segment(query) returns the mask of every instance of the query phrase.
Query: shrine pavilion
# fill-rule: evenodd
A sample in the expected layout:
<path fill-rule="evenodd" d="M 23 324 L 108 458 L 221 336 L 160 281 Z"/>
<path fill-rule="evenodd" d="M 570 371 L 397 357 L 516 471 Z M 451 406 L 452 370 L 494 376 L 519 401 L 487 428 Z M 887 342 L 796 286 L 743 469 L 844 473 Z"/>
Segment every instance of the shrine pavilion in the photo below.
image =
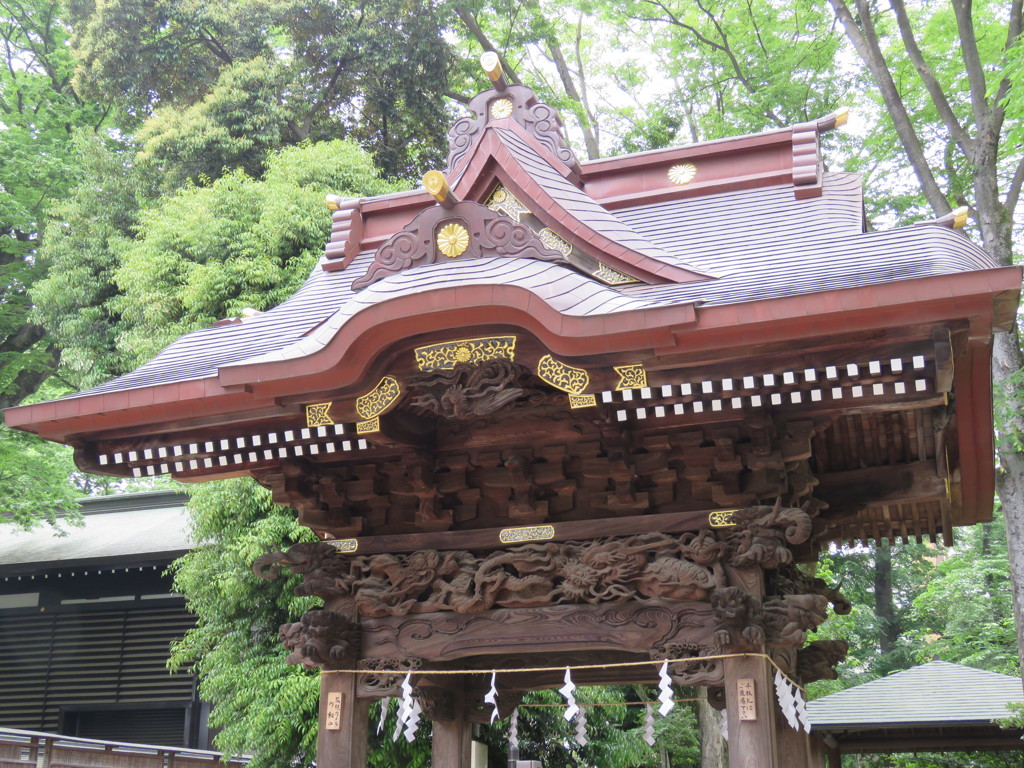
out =
<path fill-rule="evenodd" d="M 185 335 L 133 373 L 72 397 L 9 409 L 6 423 L 72 445 L 82 470 L 124 477 L 167 475 L 186 482 L 251 475 L 322 539 L 261 557 L 256 568 L 270 578 L 283 566 L 304 576 L 300 591 L 324 603 L 280 630 L 291 661 L 322 669 L 319 768 L 363 768 L 370 701 L 401 694 L 403 681 L 433 727 L 434 768 L 469 768 L 471 723 L 491 720 L 493 679 L 498 716 L 507 717 L 527 690 L 574 684 L 656 683 L 662 666 L 675 684 L 707 686 L 710 700 L 726 712 L 731 768 L 823 766 L 821 740 L 789 725 L 776 699 L 776 679 L 799 684 L 834 675 L 846 644 L 806 639 L 833 611 L 851 610 L 836 588 L 798 568 L 833 543 L 928 536 L 951 544 L 954 527 L 990 520 L 994 503 L 991 337 L 1012 325 L 1022 280 L 1019 268 L 1000 268 L 961 232 L 966 210 L 918 226 L 867 232 L 860 177 L 825 169 L 819 138 L 846 120 L 843 112 L 781 130 L 580 163 L 563 136 L 558 115 L 524 86 L 507 84 L 492 53 L 482 60 L 493 84 L 451 128 L 447 170 L 429 172 L 419 190 L 364 199 L 329 198 L 334 223 L 324 256 L 299 291 L 281 306 Z"/>

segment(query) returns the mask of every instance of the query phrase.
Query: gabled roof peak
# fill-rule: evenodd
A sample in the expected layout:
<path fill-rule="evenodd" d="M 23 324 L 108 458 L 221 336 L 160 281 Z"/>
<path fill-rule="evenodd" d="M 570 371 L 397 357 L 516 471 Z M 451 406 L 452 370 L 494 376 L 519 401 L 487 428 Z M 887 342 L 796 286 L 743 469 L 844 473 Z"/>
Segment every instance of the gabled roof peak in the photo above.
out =
<path fill-rule="evenodd" d="M 524 85 L 510 85 L 504 78 L 496 54 L 487 51 L 481 58 L 481 63 L 494 84 L 493 88 L 483 91 L 471 100 L 468 107 L 472 114 L 457 121 L 448 132 L 450 147 L 448 159 L 448 175 L 453 178 L 462 170 L 470 151 L 492 120 L 512 120 L 520 125 L 537 140 L 551 158 L 578 177 L 581 165 L 561 131 L 562 123 L 558 111 L 538 100 L 533 90 Z"/>

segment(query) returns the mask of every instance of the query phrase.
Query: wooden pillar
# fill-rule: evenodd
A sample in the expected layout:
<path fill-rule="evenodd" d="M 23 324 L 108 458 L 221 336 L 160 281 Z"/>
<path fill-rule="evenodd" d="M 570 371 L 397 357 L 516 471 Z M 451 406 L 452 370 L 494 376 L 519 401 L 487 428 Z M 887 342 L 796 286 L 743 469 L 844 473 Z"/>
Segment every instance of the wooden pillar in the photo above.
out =
<path fill-rule="evenodd" d="M 738 656 L 723 659 L 730 768 L 782 768 L 778 758 L 776 719 L 776 701 L 774 685 L 774 668 L 767 659 L 761 656 Z M 754 566 L 725 568 L 730 585 L 743 591 L 752 605 L 760 604 L 765 594 L 764 569 Z M 765 653 L 763 642 L 754 643 L 735 627 L 732 632 L 732 642 L 723 649 L 726 653 Z"/>
<path fill-rule="evenodd" d="M 777 710 L 776 715 L 777 743 L 777 751 L 786 768 L 825 768 L 825 759 L 820 736 L 808 734 L 802 729 L 798 731 L 792 728 L 784 716 Z"/>
<path fill-rule="evenodd" d="M 810 751 L 811 759 L 810 764 L 811 768 L 826 768 L 826 748 L 823 737 L 820 733 L 812 733 L 810 736 Z"/>
<path fill-rule="evenodd" d="M 446 690 L 450 692 L 452 699 L 451 719 L 435 719 L 432 724 L 432 758 L 431 765 L 437 768 L 470 768 L 472 747 L 472 725 L 467 717 L 466 698 L 464 682 L 456 677 L 444 681 Z"/>
<path fill-rule="evenodd" d="M 827 762 L 828 768 L 841 768 L 842 764 L 841 754 L 838 743 L 837 744 L 833 738 L 830 743 L 826 742 L 825 747 L 827 758 Z"/>
<path fill-rule="evenodd" d="M 775 768 L 782 765 L 777 758 L 773 670 L 767 659 L 751 656 L 724 659 L 726 703 L 729 743 L 729 768 Z M 741 691 L 746 702 L 752 694 L 754 719 L 741 719 Z M 748 705 L 743 708 L 749 716 L 751 711 Z M 787 768 L 790 764 L 787 754 Z"/>
<path fill-rule="evenodd" d="M 357 676 L 343 673 L 333 674 L 321 674 L 321 685 L 319 711 L 319 725 L 317 745 L 317 768 L 366 768 L 367 762 L 370 699 L 357 698 Z"/>

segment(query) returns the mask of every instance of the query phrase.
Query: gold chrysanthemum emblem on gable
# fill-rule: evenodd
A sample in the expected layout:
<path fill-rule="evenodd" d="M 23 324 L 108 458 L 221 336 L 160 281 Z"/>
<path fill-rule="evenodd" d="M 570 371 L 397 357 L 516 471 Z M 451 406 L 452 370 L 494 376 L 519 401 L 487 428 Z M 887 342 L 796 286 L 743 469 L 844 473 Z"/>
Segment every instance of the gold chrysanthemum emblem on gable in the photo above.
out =
<path fill-rule="evenodd" d="M 440 251 L 446 256 L 450 258 L 454 258 L 461 255 L 467 250 L 470 241 L 468 231 L 462 225 L 455 223 L 450 223 L 441 228 L 437 236 L 437 245 Z"/>
<path fill-rule="evenodd" d="M 517 221 L 521 221 L 521 217 L 525 214 L 530 214 L 529 210 L 510 192 L 503 185 L 498 184 L 487 199 L 485 205 L 491 210 L 503 213 Z"/>
<path fill-rule="evenodd" d="M 697 171 L 696 165 L 690 163 L 683 163 L 672 166 L 668 172 L 668 178 L 674 184 L 681 186 L 687 184 L 695 178 Z"/>
<path fill-rule="evenodd" d="M 510 117 L 513 111 L 514 104 L 510 99 L 504 98 L 493 101 L 490 105 L 489 111 L 491 119 L 502 119 Z"/>
<path fill-rule="evenodd" d="M 516 336 L 500 336 L 448 341 L 417 348 L 414 352 L 417 365 L 420 371 L 450 370 L 460 363 L 479 363 L 499 359 L 515 360 Z"/>

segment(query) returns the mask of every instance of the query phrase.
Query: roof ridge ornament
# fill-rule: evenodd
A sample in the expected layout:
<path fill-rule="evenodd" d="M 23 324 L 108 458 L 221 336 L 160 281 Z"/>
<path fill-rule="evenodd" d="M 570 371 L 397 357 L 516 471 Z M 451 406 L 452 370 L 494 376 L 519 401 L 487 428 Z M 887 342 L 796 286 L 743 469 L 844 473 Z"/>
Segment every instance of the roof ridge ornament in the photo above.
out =
<path fill-rule="evenodd" d="M 472 147 L 482 135 L 488 123 L 494 120 L 510 119 L 521 125 L 550 155 L 577 175 L 581 173 L 580 163 L 561 132 L 562 122 L 557 111 L 539 100 L 529 86 L 509 84 L 504 75 L 498 55 L 493 51 L 487 51 L 481 56 L 480 63 L 494 87 L 479 94 L 470 101 L 468 108 L 474 114 L 459 119 L 448 132 L 450 147 L 448 158 L 448 175 L 453 176 L 459 172 Z"/>
<path fill-rule="evenodd" d="M 564 253 L 550 247 L 529 227 L 474 201 L 460 201 L 452 194 L 445 175 L 438 171 L 429 171 L 423 178 L 424 186 L 439 204 L 422 210 L 405 229 L 395 234 L 378 248 L 366 273 L 352 282 L 353 289 L 360 290 L 379 280 L 410 268 L 461 258 L 517 257 L 569 264 Z"/>

